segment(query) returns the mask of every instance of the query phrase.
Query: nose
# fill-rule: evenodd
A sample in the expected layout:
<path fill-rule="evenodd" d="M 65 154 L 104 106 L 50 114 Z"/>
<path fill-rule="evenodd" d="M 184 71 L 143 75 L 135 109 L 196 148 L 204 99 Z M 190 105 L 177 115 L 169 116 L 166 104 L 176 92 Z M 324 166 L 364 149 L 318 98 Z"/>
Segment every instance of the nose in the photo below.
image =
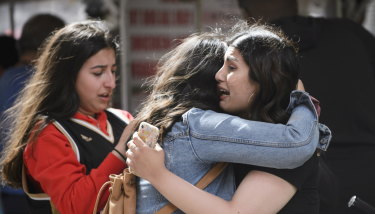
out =
<path fill-rule="evenodd" d="M 116 77 L 115 73 L 112 72 L 112 71 L 108 71 L 110 72 L 107 72 L 106 78 L 104 82 L 104 86 L 108 88 L 114 89 L 116 86 Z"/>
<path fill-rule="evenodd" d="M 224 64 L 218 71 L 215 75 L 215 78 L 217 82 L 223 82 L 225 78 Z"/>

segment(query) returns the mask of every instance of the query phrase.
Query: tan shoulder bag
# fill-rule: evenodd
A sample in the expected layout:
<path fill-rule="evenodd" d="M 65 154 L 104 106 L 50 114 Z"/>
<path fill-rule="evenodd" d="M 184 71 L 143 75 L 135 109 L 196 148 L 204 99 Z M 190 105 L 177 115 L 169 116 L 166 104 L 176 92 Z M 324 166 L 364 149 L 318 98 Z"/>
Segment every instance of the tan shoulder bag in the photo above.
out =
<path fill-rule="evenodd" d="M 101 188 L 98 194 L 95 205 L 93 214 L 96 214 L 98 204 L 105 190 L 109 187 L 110 194 L 104 209 L 101 213 L 104 214 L 136 214 L 136 187 L 135 176 L 129 172 L 128 167 L 121 174 L 117 175 L 114 174 L 109 176 L 110 180 L 105 183 Z M 229 164 L 225 163 L 218 163 L 200 179 L 196 185 L 198 188 L 203 189 L 209 185 L 226 167 Z M 168 214 L 172 213 L 178 209 L 177 207 L 170 203 L 161 208 L 156 214 Z"/>

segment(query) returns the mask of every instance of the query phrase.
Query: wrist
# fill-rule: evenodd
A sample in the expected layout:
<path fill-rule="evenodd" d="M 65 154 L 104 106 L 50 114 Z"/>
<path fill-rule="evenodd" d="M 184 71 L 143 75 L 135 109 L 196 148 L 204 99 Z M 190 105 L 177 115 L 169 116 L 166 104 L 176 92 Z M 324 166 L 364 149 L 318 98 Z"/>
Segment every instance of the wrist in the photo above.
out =
<path fill-rule="evenodd" d="M 118 149 L 114 148 L 112 151 L 112 153 L 124 163 L 126 164 L 126 159 L 125 154 L 122 154 Z"/>
<path fill-rule="evenodd" d="M 172 173 L 163 165 L 163 167 L 159 168 L 156 170 L 153 171 L 155 172 L 150 172 L 149 176 L 146 178 L 145 179 L 149 181 L 152 184 L 159 183 L 157 182 L 161 181 L 161 183 L 168 174 L 168 173 Z"/>

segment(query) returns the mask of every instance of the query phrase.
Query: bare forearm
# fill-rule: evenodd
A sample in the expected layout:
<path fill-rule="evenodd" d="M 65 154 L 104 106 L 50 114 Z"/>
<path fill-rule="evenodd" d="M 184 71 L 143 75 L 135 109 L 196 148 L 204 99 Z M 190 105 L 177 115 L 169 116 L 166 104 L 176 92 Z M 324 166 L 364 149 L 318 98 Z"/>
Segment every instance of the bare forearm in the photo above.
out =
<path fill-rule="evenodd" d="M 172 173 L 165 168 L 159 171 L 160 173 L 154 175 L 150 180 L 151 184 L 165 197 L 173 204 L 184 212 L 189 214 L 194 213 L 211 213 L 236 214 L 240 213 L 253 214 L 273 214 L 278 212 L 292 197 L 296 193 L 296 188 L 292 185 L 284 180 L 274 175 L 264 172 L 254 170 L 247 175 L 237 190 L 231 201 L 227 201 L 219 197 L 204 191 L 196 187 Z"/>
<path fill-rule="evenodd" d="M 184 212 L 187 213 L 223 213 L 227 214 L 234 213 L 238 212 L 232 207 L 230 202 L 211 194 L 201 190 L 188 182 L 184 180 L 172 173 L 168 170 L 164 168 L 163 170 L 159 171 L 159 173 L 149 180 L 152 185 L 165 197 L 173 204 Z"/>
<path fill-rule="evenodd" d="M 157 143 L 155 149 L 151 149 L 136 136 L 128 144 L 129 149 L 126 154 L 128 158 L 127 161 L 128 166 L 135 170 L 137 175 L 147 180 L 166 198 L 177 207 L 186 213 L 220 213 L 229 214 L 227 213 L 266 214 L 277 213 L 290 199 L 296 191 L 294 187 L 283 179 L 265 172 L 250 172 L 241 183 L 235 194 L 231 200 L 227 201 L 215 195 L 206 192 L 198 188 L 169 171 L 165 166 L 164 161 L 164 152 L 161 147 Z"/>

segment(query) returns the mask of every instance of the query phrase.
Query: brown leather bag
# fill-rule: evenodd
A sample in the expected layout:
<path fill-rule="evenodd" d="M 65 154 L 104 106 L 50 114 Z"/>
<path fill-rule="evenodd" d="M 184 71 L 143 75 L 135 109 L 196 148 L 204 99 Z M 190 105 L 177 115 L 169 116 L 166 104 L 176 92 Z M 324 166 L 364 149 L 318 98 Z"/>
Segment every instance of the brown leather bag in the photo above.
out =
<path fill-rule="evenodd" d="M 136 187 L 135 176 L 129 172 L 129 168 L 125 168 L 122 174 L 111 174 L 109 177 L 110 180 L 103 184 L 98 194 L 93 212 L 95 214 L 97 213 L 97 208 L 98 204 L 102 197 L 103 194 L 107 189 L 109 185 L 109 190 L 110 194 L 106 204 L 104 208 L 100 214 L 136 214 Z"/>
<path fill-rule="evenodd" d="M 135 176 L 129 172 L 127 167 L 122 174 L 117 175 L 113 174 L 109 176 L 111 181 L 107 181 L 101 188 L 98 194 L 95 205 L 93 214 L 97 214 L 97 207 L 100 200 L 104 191 L 109 187 L 110 194 L 105 207 L 101 213 L 102 214 L 136 214 L 136 187 Z M 206 173 L 206 175 L 201 178 L 195 186 L 201 189 L 203 189 L 209 185 L 226 167 L 228 163 L 217 163 L 211 170 Z M 178 209 L 177 207 L 170 203 L 161 208 L 156 214 L 168 214 L 172 213 Z"/>

